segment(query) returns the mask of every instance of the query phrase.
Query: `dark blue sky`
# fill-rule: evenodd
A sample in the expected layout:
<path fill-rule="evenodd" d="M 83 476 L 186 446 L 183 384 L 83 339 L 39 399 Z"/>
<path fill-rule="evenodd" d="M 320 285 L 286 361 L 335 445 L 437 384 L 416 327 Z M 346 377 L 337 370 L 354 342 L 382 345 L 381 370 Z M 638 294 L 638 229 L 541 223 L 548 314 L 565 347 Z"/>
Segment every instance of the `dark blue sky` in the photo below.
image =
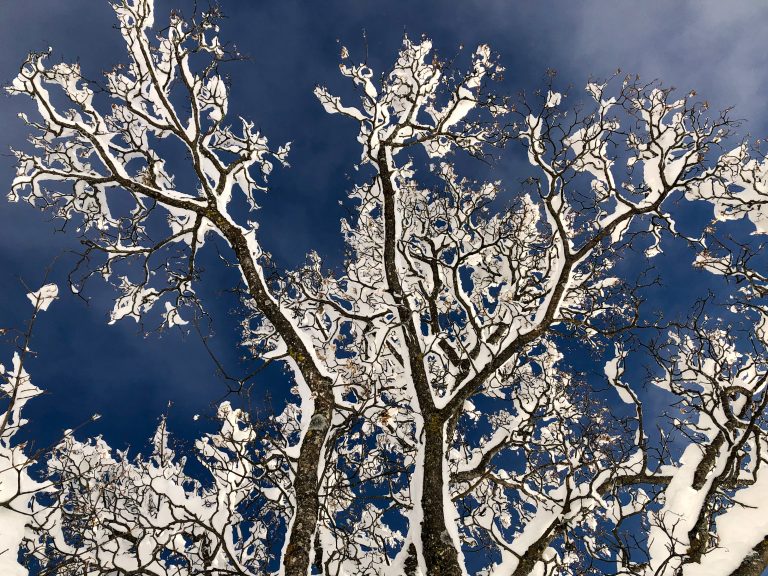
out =
<path fill-rule="evenodd" d="M 338 221 L 344 210 L 339 206 L 360 153 L 352 124 L 325 114 L 311 93 L 316 83 L 345 87 L 337 69 L 340 42 L 348 47 L 353 58 L 362 61 L 366 42 L 371 66 L 379 72 L 392 63 L 404 31 L 415 37 L 426 34 L 442 54 L 453 55 L 459 45 L 487 43 L 500 54 L 508 73 L 501 89 L 511 94 L 540 87 L 546 68 L 559 70 L 558 85 L 580 87 L 591 77 L 607 77 L 618 68 L 678 87 L 682 93 L 695 89 L 717 109 L 735 105 L 736 116 L 752 120 L 743 129 L 758 137 L 766 133 L 768 72 L 763 43 L 768 24 L 768 4 L 753 1 L 597 2 L 471 0 L 438 2 L 343 0 L 316 2 L 223 0 L 220 5 L 229 17 L 222 26 L 222 38 L 234 43 L 253 60 L 230 67 L 233 87 L 229 112 L 253 119 L 274 144 L 292 140 L 291 168 L 277 170 L 259 216 L 262 241 L 281 265 L 294 266 L 312 248 L 332 262 L 339 262 Z M 173 331 L 146 335 L 130 320 L 107 326 L 111 293 L 94 283 L 90 306 L 63 290 L 60 301 L 41 317 L 33 345 L 40 357 L 28 367 L 36 384 L 50 393 L 27 406 L 31 434 L 45 443 L 99 411 L 105 418 L 87 428 L 89 434 L 104 433 L 111 445 L 142 444 L 171 400 L 171 426 L 186 435 L 194 434 L 193 414 L 205 412 L 226 390 L 196 335 Z M 53 60 L 80 60 L 85 73 L 93 78 L 125 57 L 107 0 L 0 0 L 0 81 L 8 84 L 28 51 L 53 47 Z M 42 283 L 45 267 L 59 255 L 79 247 L 74 232 L 53 233 L 59 225 L 26 205 L 11 205 L 3 201 L 0 205 L 0 326 L 19 326 L 31 311 L 20 278 L 35 289 Z M 216 320 L 214 345 L 231 371 L 238 372 L 236 301 L 224 293 L 238 278 L 211 261 L 199 292 Z M 0 98 L 0 180 L 7 190 L 13 176 L 13 159 L 5 154 L 9 147 L 22 146 L 27 131 L 15 115 L 29 106 L 22 98 Z M 504 154 L 493 171 L 511 187 L 530 173 L 517 150 Z M 55 264 L 50 278 L 61 284 L 75 260 L 65 254 Z M 172 6 L 189 10 L 190 2 L 158 0 L 158 20 L 164 20 Z M 279 373 L 270 373 L 256 383 L 259 390 L 283 388 Z M 689 296 L 687 288 L 670 291 L 678 300 Z"/>

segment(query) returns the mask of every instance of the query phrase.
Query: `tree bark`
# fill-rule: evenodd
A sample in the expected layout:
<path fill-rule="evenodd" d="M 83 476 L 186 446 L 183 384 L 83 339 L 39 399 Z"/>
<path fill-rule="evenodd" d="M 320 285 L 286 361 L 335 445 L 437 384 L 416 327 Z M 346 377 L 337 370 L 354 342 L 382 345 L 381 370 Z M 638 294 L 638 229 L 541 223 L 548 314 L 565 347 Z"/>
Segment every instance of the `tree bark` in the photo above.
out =
<path fill-rule="evenodd" d="M 417 576 L 418 572 L 418 556 L 417 551 L 415 546 L 412 542 L 408 548 L 408 554 L 404 563 L 404 576 Z"/>
<path fill-rule="evenodd" d="M 429 576 L 459 576 L 463 574 L 456 545 L 447 529 L 445 514 L 445 506 L 453 506 L 452 502 L 444 498 L 445 483 L 450 479 L 444 477 L 444 420 L 435 414 L 425 419 L 424 474 L 422 497 L 422 508 L 424 515 L 422 526 L 422 542 L 424 558 Z"/>
<path fill-rule="evenodd" d="M 444 509 L 445 505 L 453 505 L 450 501 L 444 503 L 444 484 L 448 479 L 443 477 L 444 439 L 445 417 L 435 408 L 416 329 L 400 279 L 396 259 L 397 242 L 398 236 L 396 213 L 397 190 L 393 182 L 393 175 L 386 149 L 383 144 L 376 159 L 384 202 L 384 266 L 388 289 L 396 304 L 408 353 L 408 362 L 419 407 L 424 419 L 424 444 L 423 483 L 421 495 L 422 522 L 421 537 L 424 560 L 429 576 L 461 576 L 463 573 L 455 545 L 446 528 Z"/>
<path fill-rule="evenodd" d="M 302 416 L 311 419 L 301 444 L 294 482 L 295 506 L 293 520 L 287 531 L 285 552 L 282 561 L 285 576 L 306 576 L 309 572 L 313 538 L 318 523 L 319 507 L 319 473 L 323 463 L 322 452 L 333 416 L 334 400 L 331 380 L 319 371 L 303 341 L 268 292 L 250 253 L 247 242 L 241 230 L 216 211 L 211 210 L 205 214 L 223 233 L 235 252 L 250 293 L 259 309 L 280 334 L 287 347 L 314 399 L 314 411 L 310 414 L 306 413 Z"/>
<path fill-rule="evenodd" d="M 522 554 L 514 571 L 511 576 L 529 576 L 533 571 L 537 563 L 541 560 L 543 553 L 550 544 L 558 530 L 564 526 L 559 522 L 554 522 L 544 534 L 528 547 L 526 551 Z"/>
<path fill-rule="evenodd" d="M 288 532 L 283 562 L 285 576 L 306 576 L 309 570 L 313 540 L 318 522 L 319 506 L 318 468 L 321 464 L 323 448 L 332 417 L 332 403 L 321 407 L 317 405 L 302 443 L 299 456 L 294 484 L 296 503 L 292 525 Z"/>

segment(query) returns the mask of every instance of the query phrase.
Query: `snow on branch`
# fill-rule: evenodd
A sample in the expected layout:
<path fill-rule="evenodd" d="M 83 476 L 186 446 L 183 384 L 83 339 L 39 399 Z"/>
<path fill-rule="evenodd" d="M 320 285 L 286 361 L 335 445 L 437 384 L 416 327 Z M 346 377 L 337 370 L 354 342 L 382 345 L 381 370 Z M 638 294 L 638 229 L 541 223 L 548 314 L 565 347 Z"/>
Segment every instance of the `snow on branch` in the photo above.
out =
<path fill-rule="evenodd" d="M 686 238 L 676 228 L 688 201 L 709 201 L 719 221 L 746 216 L 764 233 L 765 163 L 743 147 L 721 152 L 734 124 L 727 113 L 711 116 L 693 92 L 678 99 L 670 89 L 632 79 L 588 83 L 583 94 L 560 92 L 554 84 L 514 105 L 488 89 L 504 70 L 485 44 L 469 54 L 463 71 L 435 57 L 431 40 L 405 38 L 391 69 L 380 76 L 342 51 L 341 72 L 358 92 L 358 102 L 347 102 L 322 86 L 314 92 L 325 110 L 357 122 L 363 160 L 374 176 L 351 187 L 351 213 L 340 226 L 347 250 L 341 270 L 328 271 L 315 251 L 294 271 L 274 270 L 251 217 L 276 161 L 285 164 L 290 145 L 273 150 L 251 120 L 228 118 L 230 87 L 219 68 L 240 57 L 219 40 L 217 7 L 184 20 L 176 11 L 161 29 L 152 0 L 121 0 L 113 3 L 129 61 L 107 74 L 104 94 L 73 64 L 49 64 L 46 54 L 30 54 L 7 91 L 32 98 L 36 117 L 21 116 L 32 132 L 31 151 L 15 151 L 18 167 L 10 194 L 71 223 L 83 235 L 85 275 L 100 274 L 118 291 L 110 320 L 143 319 L 159 304 L 163 327 L 186 326 L 185 304 L 196 302 L 197 254 L 212 233 L 229 244 L 246 288 L 243 343 L 264 365 L 283 361 L 293 378 L 286 408 L 261 420 L 230 401 L 218 405 L 216 430 L 195 441 L 199 476 L 177 452 L 161 419 L 148 457 L 112 450 L 101 437 L 82 441 L 69 432 L 48 458 L 46 490 L 33 499 L 24 448 L 13 444 L 24 402 L 40 392 L 28 382 L 22 349 L 0 385 L 7 402 L 0 438 L 0 514 L 10 517 L 14 550 L 21 541 L 44 570 L 177 576 L 208 574 L 280 574 L 466 574 L 470 565 L 487 575 L 616 573 L 626 575 L 731 574 L 768 553 L 759 507 L 765 484 L 766 420 L 766 276 L 753 261 L 759 250 L 727 244 L 715 225 Z M 635 249 L 652 259 L 677 239 L 703 249 L 693 265 L 744 283 L 732 308 L 755 324 L 741 341 L 712 319 L 667 325 L 666 338 L 641 339 L 659 327 L 644 315 L 646 279 L 629 277 L 622 260 Z M 522 144 L 531 172 L 523 182 L 463 177 L 452 155 L 462 151 L 478 158 L 513 139 Z M 630 364 L 632 342 L 641 342 L 654 361 L 653 391 L 668 401 L 670 419 L 653 432 L 658 415 Z M 51 284 L 27 295 L 37 311 L 47 310 L 59 290 Z M 573 367 L 586 357 L 599 368 L 588 375 Z M 20 568 L 0 551 L 0 560 L 21 575 Z"/>
<path fill-rule="evenodd" d="M 21 414 L 28 401 L 44 392 L 32 383 L 31 378 L 25 367 L 25 363 L 32 355 L 30 348 L 33 330 L 38 313 L 45 310 L 56 297 L 58 292 L 56 284 L 47 284 L 28 296 L 34 307 L 27 329 L 21 334 L 9 368 L 0 363 L 0 445 L 0 572 L 13 576 L 27 576 L 28 571 L 19 561 L 19 550 L 29 538 L 35 499 L 42 490 L 46 490 L 46 483 L 37 482 L 30 470 L 39 454 L 30 454 L 25 442 L 14 441 L 15 436 L 28 421 Z"/>
<path fill-rule="evenodd" d="M 235 225 L 228 208 L 237 189 L 255 209 L 254 193 L 267 188 L 265 180 L 275 161 L 285 163 L 288 145 L 274 152 L 252 123 L 238 118 L 232 127 L 226 120 L 228 96 L 226 84 L 218 69 L 223 63 L 240 57 L 226 50 L 217 38 L 219 11 L 203 12 L 191 21 L 172 13 L 169 25 L 154 38 L 154 4 L 148 0 L 123 1 L 113 4 L 130 61 L 107 74 L 106 94 L 97 93 L 95 84 L 82 76 L 79 64 L 47 64 L 47 53 L 32 53 L 6 91 L 29 96 L 37 105 L 39 120 L 21 116 L 33 132 L 34 153 L 16 151 L 18 169 L 9 197 L 49 209 L 56 217 L 76 222 L 88 252 L 101 254 L 87 273 L 99 272 L 107 281 L 117 275 L 118 288 L 122 293 L 111 318 L 142 317 L 156 302 L 174 295 L 173 307 L 195 298 L 191 283 L 196 277 L 195 256 L 210 231 L 223 235 L 215 215 Z M 179 191 L 171 167 L 181 169 L 165 156 L 175 145 L 187 150 L 190 165 L 184 167 L 197 177 L 196 187 Z M 124 261 L 136 263 L 128 275 L 116 274 Z M 254 238 L 251 251 L 256 258 L 262 252 Z M 156 263 L 163 259 L 165 265 L 159 274 Z"/>
<path fill-rule="evenodd" d="M 492 118 L 505 112 L 504 103 L 489 95 L 485 89 L 486 80 L 494 78 L 505 70 L 494 59 L 487 45 L 479 46 L 472 56 L 472 68 L 462 75 L 446 69 L 436 56 L 431 58 L 432 42 L 425 38 L 419 43 L 415 43 L 406 36 L 394 67 L 379 83 L 374 77 L 374 72 L 366 65 L 340 64 L 342 75 L 352 79 L 361 90 L 362 107 L 346 106 L 324 87 L 317 87 L 314 92 L 327 112 L 343 114 L 360 122 L 361 127 L 358 139 L 363 145 L 363 163 L 377 159 L 382 142 L 395 153 L 405 147 L 421 144 L 431 158 L 442 158 L 456 147 L 481 156 L 486 145 L 498 142 L 502 135 L 494 122 L 481 123 L 470 119 L 470 112 L 477 108 L 488 109 Z"/>

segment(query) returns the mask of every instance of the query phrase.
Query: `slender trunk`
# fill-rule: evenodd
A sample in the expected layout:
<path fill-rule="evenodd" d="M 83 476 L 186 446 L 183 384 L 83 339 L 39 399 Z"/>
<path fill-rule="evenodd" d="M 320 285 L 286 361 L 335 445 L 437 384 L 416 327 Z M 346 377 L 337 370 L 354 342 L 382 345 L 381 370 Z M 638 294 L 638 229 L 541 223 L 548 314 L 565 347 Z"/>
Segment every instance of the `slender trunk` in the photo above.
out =
<path fill-rule="evenodd" d="M 402 233 L 399 229 L 396 203 L 397 189 L 393 181 L 393 171 L 386 147 L 382 145 L 376 159 L 384 201 L 384 267 L 388 290 L 395 301 L 402 326 L 404 340 L 408 351 L 408 363 L 419 407 L 424 420 L 424 444 L 423 483 L 421 493 L 422 522 L 421 539 L 423 558 L 429 576 L 462 576 L 463 572 L 459 560 L 459 555 L 452 538 L 446 528 L 444 508 L 453 504 L 445 501 L 445 483 L 448 479 L 443 477 L 444 439 L 445 420 L 434 404 L 419 342 L 419 337 L 400 278 L 397 263 L 397 241 Z"/>
<path fill-rule="evenodd" d="M 444 477 L 444 420 L 436 415 L 425 418 L 424 435 L 424 474 L 422 498 L 422 507 L 424 511 L 424 519 L 422 525 L 422 548 L 429 576 L 462 576 L 462 570 L 456 545 L 447 528 L 445 511 L 446 507 L 453 505 L 449 498 L 446 502 L 446 483 L 449 479 Z"/>
<path fill-rule="evenodd" d="M 309 570 L 313 540 L 318 522 L 320 500 L 319 502 L 318 467 L 322 465 L 322 453 L 332 416 L 332 403 L 325 402 L 323 407 L 318 406 L 316 401 L 316 409 L 302 443 L 299 456 L 294 484 L 296 504 L 292 525 L 289 529 L 283 560 L 284 572 L 285 576 L 306 576 Z"/>
<path fill-rule="evenodd" d="M 280 334 L 289 352 L 314 399 L 314 411 L 304 416 L 310 418 L 309 426 L 303 438 L 296 467 L 294 483 L 295 502 L 294 517 L 289 525 L 283 560 L 283 575 L 288 576 L 306 576 L 309 572 L 313 539 L 318 522 L 319 510 L 319 477 L 323 464 L 322 453 L 333 415 L 334 399 L 331 380 L 318 370 L 306 345 L 266 289 L 243 232 L 219 213 L 212 210 L 205 214 L 222 232 L 235 252 L 249 290 L 259 309 Z"/>

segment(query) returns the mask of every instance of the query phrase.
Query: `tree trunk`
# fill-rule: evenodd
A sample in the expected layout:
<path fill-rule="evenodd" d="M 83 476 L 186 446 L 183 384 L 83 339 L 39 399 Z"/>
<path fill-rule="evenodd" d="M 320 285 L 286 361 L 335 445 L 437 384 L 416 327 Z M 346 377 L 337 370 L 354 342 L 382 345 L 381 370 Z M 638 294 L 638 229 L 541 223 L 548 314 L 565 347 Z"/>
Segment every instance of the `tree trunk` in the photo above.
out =
<path fill-rule="evenodd" d="M 404 572 L 404 576 L 418 576 L 418 557 L 416 548 L 414 544 L 410 543 L 408 547 L 406 560 L 403 565 Z"/>
<path fill-rule="evenodd" d="M 332 404 L 329 403 L 323 407 L 317 406 L 301 446 L 294 483 L 296 505 L 292 524 L 288 530 L 286 547 L 282 561 L 285 576 L 307 576 L 309 570 L 314 536 L 317 525 L 320 505 L 318 491 L 318 468 L 323 460 L 322 455 L 323 447 L 332 418 Z"/>
<path fill-rule="evenodd" d="M 262 280 L 242 229 L 236 226 L 215 210 L 210 210 L 205 214 L 222 232 L 234 250 L 250 293 L 262 314 L 271 322 L 283 339 L 305 382 L 314 398 L 314 408 L 307 431 L 302 440 L 294 482 L 294 489 L 296 504 L 292 521 L 287 530 L 285 551 L 282 561 L 284 576 L 307 576 L 310 566 L 311 553 L 314 542 L 313 537 L 317 525 L 320 505 L 318 479 L 323 461 L 322 454 L 326 437 L 333 417 L 334 399 L 331 379 L 322 374 L 315 365 L 305 344 L 271 296 Z"/>
<path fill-rule="evenodd" d="M 446 527 L 445 507 L 454 505 L 449 501 L 444 501 L 444 487 L 449 478 L 444 478 L 443 460 L 444 456 L 444 424 L 441 418 L 434 415 L 425 418 L 424 471 L 422 502 L 424 517 L 422 525 L 422 544 L 425 563 L 427 567 L 429 576 L 459 576 L 463 574 L 456 545 Z"/>

